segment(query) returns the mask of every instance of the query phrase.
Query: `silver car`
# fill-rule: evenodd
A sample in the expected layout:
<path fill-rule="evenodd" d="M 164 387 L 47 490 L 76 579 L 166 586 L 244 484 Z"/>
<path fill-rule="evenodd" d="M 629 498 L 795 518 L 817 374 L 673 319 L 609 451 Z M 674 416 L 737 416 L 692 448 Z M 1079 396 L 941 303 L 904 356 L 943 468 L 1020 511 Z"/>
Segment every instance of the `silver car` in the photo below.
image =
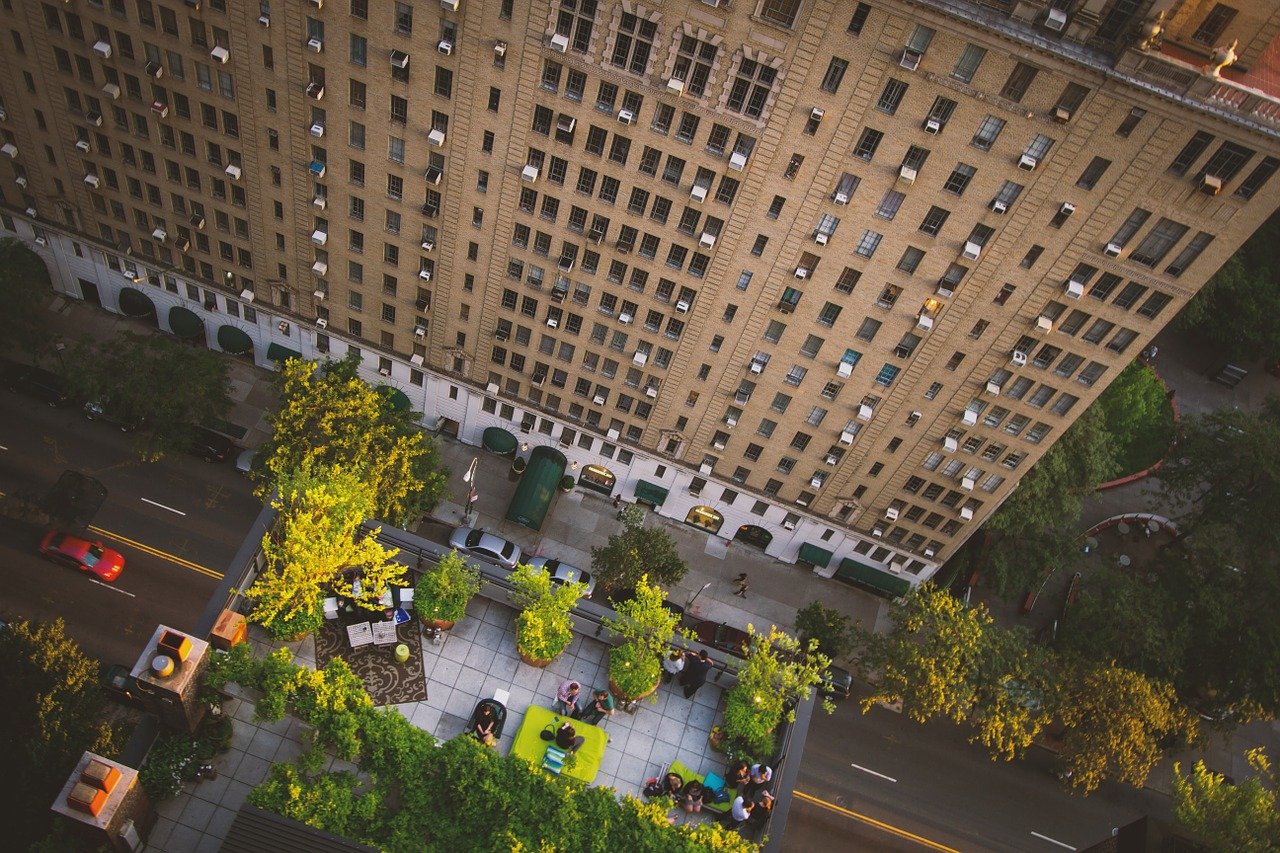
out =
<path fill-rule="evenodd" d="M 450 535 L 449 545 L 460 552 L 481 557 L 509 569 L 513 569 L 521 562 L 522 552 L 519 546 L 499 536 L 469 527 L 459 527 Z"/>
<path fill-rule="evenodd" d="M 583 597 L 590 598 L 594 591 L 596 581 L 590 573 L 576 567 L 563 563 L 557 559 L 542 557 L 535 557 L 524 561 L 528 565 L 536 569 L 544 568 L 550 573 L 552 581 L 564 584 L 578 582 L 586 584 L 586 591 Z"/>

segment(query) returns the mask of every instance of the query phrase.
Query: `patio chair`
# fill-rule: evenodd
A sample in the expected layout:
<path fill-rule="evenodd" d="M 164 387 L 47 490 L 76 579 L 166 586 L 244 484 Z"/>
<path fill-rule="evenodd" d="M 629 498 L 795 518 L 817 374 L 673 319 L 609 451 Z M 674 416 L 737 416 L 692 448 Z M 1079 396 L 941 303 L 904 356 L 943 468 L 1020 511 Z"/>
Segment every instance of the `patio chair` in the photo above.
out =
<path fill-rule="evenodd" d="M 496 740 L 501 738 L 507 714 L 507 709 L 503 704 L 495 699 L 485 698 L 477 703 L 467 725 L 467 731 L 472 732 L 479 718 L 482 707 L 487 706 L 492 708 L 496 721 L 494 728 L 494 736 Z"/>

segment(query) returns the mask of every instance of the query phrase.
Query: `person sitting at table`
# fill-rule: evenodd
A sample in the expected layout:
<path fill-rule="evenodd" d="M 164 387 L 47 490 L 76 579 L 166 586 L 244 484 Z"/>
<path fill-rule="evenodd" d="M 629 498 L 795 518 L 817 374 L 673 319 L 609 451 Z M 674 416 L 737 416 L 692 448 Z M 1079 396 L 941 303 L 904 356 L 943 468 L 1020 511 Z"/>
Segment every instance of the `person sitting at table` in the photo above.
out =
<path fill-rule="evenodd" d="M 494 746 L 496 742 L 496 729 L 497 719 L 491 706 L 487 704 L 482 704 L 473 727 L 472 734 L 486 746 Z"/>
<path fill-rule="evenodd" d="M 570 753 L 575 752 L 582 746 L 585 741 L 585 737 L 576 735 L 576 731 L 572 725 L 566 721 L 556 730 L 555 741 L 557 747 L 562 750 Z"/>
<path fill-rule="evenodd" d="M 686 783 L 677 799 L 678 804 L 683 808 L 685 812 L 692 813 L 700 812 L 703 804 L 704 788 L 703 784 L 695 779 Z"/>

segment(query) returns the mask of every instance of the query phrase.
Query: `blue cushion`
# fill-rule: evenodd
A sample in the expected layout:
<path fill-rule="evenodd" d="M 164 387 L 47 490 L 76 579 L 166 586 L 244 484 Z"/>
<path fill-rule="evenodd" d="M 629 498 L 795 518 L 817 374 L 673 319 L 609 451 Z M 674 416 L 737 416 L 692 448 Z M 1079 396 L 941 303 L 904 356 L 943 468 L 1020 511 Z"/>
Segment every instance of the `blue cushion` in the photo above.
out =
<path fill-rule="evenodd" d="M 714 772 L 707 773 L 703 782 L 704 787 L 712 789 L 720 789 L 725 787 L 725 783 L 724 779 Z"/>

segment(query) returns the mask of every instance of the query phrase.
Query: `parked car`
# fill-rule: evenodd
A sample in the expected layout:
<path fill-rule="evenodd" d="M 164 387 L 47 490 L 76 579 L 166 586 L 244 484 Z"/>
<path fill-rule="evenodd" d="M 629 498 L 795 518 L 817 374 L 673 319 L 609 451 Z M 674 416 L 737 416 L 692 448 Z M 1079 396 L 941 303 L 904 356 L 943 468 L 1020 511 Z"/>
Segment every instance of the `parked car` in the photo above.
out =
<path fill-rule="evenodd" d="M 53 407 L 61 407 L 71 403 L 71 396 L 64 380 L 46 369 L 35 367 L 25 367 L 17 371 L 10 379 L 9 386 L 11 391 L 22 393 L 42 401 Z"/>
<path fill-rule="evenodd" d="M 123 664 L 113 664 L 107 670 L 102 679 L 102 687 L 111 697 L 120 702 L 134 705 L 140 707 L 144 707 L 144 701 L 141 696 L 137 681 L 131 674 L 131 668 Z"/>
<path fill-rule="evenodd" d="M 458 527 L 450 536 L 448 545 L 461 552 L 481 557 L 509 569 L 513 569 L 521 562 L 522 552 L 519 546 L 499 536 L 469 527 Z"/>
<path fill-rule="evenodd" d="M 189 452 L 203 459 L 207 462 L 221 462 L 227 460 L 235 448 L 234 444 L 231 439 L 221 434 L 202 426 L 194 426 L 192 430 L 191 438 L 187 448 Z"/>
<path fill-rule="evenodd" d="M 244 449 L 237 457 L 235 465 L 238 472 L 246 476 L 250 474 L 252 470 L 255 457 L 257 453 L 257 449 Z"/>
<path fill-rule="evenodd" d="M 118 405 L 114 404 L 110 397 L 99 400 L 91 401 L 84 405 L 83 412 L 86 419 L 93 421 L 99 421 L 115 427 L 124 432 L 132 432 L 145 427 L 145 419 L 128 416 L 121 411 Z"/>
<path fill-rule="evenodd" d="M 751 637 L 747 632 L 729 625 L 711 620 L 706 620 L 696 624 L 693 629 L 699 642 L 740 658 L 746 658 L 745 649 Z M 832 665 L 823 673 L 819 688 L 822 695 L 833 698 L 847 698 L 851 695 L 853 679 L 849 672 L 840 667 Z"/>
<path fill-rule="evenodd" d="M 587 588 L 583 598 L 591 598 L 595 588 L 595 580 L 591 574 L 586 571 L 562 562 L 558 559 L 542 557 L 535 557 L 524 561 L 528 565 L 536 569 L 545 568 L 550 574 L 553 582 L 564 584 L 578 582 L 585 584 Z"/>
<path fill-rule="evenodd" d="M 100 580 L 110 583 L 118 578 L 124 568 L 124 558 L 120 553 L 107 547 L 100 541 L 88 540 L 68 533 L 52 530 L 45 534 L 40 544 L 40 551 L 43 556 L 59 564 L 95 574 Z"/>

